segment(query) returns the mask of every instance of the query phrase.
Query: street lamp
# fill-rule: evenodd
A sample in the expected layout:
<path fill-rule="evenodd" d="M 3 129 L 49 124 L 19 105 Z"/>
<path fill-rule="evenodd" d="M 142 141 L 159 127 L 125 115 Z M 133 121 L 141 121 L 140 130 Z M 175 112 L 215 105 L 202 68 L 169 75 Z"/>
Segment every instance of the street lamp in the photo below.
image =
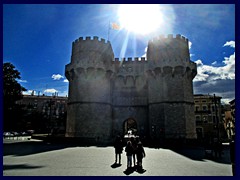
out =
<path fill-rule="evenodd" d="M 216 98 L 214 93 L 214 99 L 215 113 L 216 121 L 217 125 L 216 123 L 217 135 L 218 140 L 219 142 L 220 135 L 219 128 L 219 124 L 218 111 L 216 103 Z"/>

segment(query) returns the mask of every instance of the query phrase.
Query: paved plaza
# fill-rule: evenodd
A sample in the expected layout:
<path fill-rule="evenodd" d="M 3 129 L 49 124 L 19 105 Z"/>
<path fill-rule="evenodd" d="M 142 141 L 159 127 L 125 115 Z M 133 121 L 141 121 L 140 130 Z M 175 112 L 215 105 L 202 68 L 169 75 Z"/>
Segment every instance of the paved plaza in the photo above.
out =
<path fill-rule="evenodd" d="M 106 147 L 98 147 L 94 146 L 84 147 L 76 145 L 53 143 L 53 144 L 38 140 L 18 139 L 19 140 L 3 139 L 3 176 L 232 176 L 229 153 L 229 149 L 225 147 L 223 156 L 219 159 L 206 159 L 203 148 L 184 148 L 178 151 L 160 148 L 158 149 L 145 147 L 146 156 L 143 160 L 143 167 L 146 171 L 142 173 L 135 172 L 137 171 L 126 172 L 126 160 L 127 160 L 125 152 L 122 155 L 122 162 L 121 166 L 113 166 L 115 158 L 114 148 L 110 146 Z"/>

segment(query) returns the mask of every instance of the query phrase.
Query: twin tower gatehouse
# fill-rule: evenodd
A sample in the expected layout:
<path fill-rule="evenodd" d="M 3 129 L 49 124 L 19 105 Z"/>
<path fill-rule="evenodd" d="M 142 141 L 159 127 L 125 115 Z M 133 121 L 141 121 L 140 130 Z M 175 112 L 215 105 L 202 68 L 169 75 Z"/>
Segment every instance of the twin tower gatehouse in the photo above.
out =
<path fill-rule="evenodd" d="M 192 139 L 196 138 L 196 132 L 194 110 L 193 88 L 192 81 L 197 73 L 196 64 L 190 60 L 188 39 L 180 35 L 169 35 L 166 37 L 160 36 L 148 42 L 147 54 L 147 58 L 114 58 L 114 54 L 110 42 L 96 37 L 83 39 L 82 37 L 73 42 L 71 60 L 70 64 L 66 65 L 65 74 L 69 82 L 69 94 L 67 116 L 66 137 L 76 137 L 85 141 L 96 143 L 109 143 L 118 135 L 125 135 L 129 133 L 138 135 L 142 138 L 162 140 L 173 139 Z"/>

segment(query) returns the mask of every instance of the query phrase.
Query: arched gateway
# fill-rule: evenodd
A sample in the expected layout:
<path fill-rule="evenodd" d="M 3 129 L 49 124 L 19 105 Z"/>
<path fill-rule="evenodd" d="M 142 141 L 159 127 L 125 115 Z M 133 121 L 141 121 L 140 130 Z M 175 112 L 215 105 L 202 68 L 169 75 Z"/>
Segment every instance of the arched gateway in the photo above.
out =
<path fill-rule="evenodd" d="M 137 133 L 141 136 L 152 138 L 157 137 L 162 137 L 162 133 L 161 129 L 164 129 L 164 138 L 168 139 L 175 138 L 196 139 L 196 133 L 194 107 L 193 88 L 192 81 L 197 72 L 196 63 L 190 61 L 190 57 L 188 39 L 180 35 L 168 35 L 167 37 L 161 36 L 149 41 L 146 54 L 147 58 L 114 58 L 114 54 L 110 42 L 103 39 L 86 37 L 86 40 L 82 37 L 73 42 L 72 47 L 71 63 L 66 65 L 65 74 L 69 82 L 69 91 L 66 130 L 66 137 L 74 137 L 100 143 L 108 143 L 113 141 L 118 133 L 124 134 L 131 130 Z"/>
<path fill-rule="evenodd" d="M 138 133 L 137 124 L 136 120 L 133 119 L 133 118 L 129 118 L 125 120 L 123 124 L 123 130 L 124 136 L 127 135 L 137 135 Z"/>

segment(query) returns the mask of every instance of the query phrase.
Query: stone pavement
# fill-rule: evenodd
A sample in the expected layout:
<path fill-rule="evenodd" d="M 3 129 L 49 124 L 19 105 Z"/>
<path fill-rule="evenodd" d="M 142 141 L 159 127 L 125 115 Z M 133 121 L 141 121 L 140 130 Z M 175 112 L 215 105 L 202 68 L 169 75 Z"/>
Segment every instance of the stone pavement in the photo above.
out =
<path fill-rule="evenodd" d="M 94 146 L 86 147 L 82 147 L 74 145 L 60 144 L 53 144 L 37 140 L 13 140 L 5 139 L 3 146 L 3 176 L 232 176 L 229 155 L 229 149 L 225 148 L 223 157 L 217 160 L 211 159 L 205 159 L 203 148 L 187 148 L 176 151 L 161 148 L 157 149 L 145 147 L 146 156 L 143 160 L 144 173 L 139 173 L 135 171 L 126 172 L 126 159 L 125 151 L 122 155 L 122 166 L 113 166 L 115 156 L 113 147 L 98 147 Z"/>

